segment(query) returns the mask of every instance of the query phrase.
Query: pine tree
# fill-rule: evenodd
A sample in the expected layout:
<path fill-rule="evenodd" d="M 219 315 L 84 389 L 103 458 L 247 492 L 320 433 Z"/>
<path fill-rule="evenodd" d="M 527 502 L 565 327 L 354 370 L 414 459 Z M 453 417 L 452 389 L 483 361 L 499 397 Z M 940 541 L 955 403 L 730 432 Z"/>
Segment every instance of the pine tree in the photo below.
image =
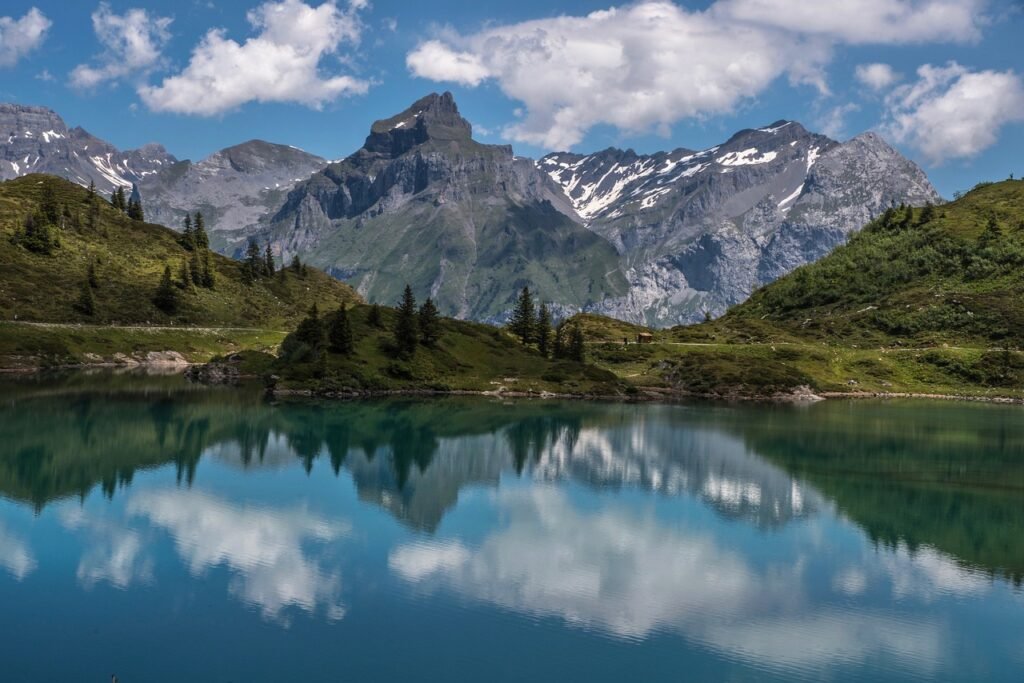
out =
<path fill-rule="evenodd" d="M 899 222 L 898 227 L 902 230 L 908 228 L 912 224 L 913 218 L 913 207 L 909 206 L 900 206 L 903 210 L 903 214 Z"/>
<path fill-rule="evenodd" d="M 557 326 L 555 330 L 552 346 L 552 354 L 554 359 L 559 360 L 563 359 L 567 357 L 568 337 L 568 324 L 566 320 L 562 320 Z"/>
<path fill-rule="evenodd" d="M 86 200 L 88 203 L 92 203 L 95 201 L 97 194 L 95 184 L 91 178 L 87 193 Z"/>
<path fill-rule="evenodd" d="M 243 268 L 246 281 L 251 284 L 263 274 L 265 264 L 259 247 L 255 240 L 250 239 L 246 250 L 246 254 Z"/>
<path fill-rule="evenodd" d="M 523 344 L 530 344 L 534 340 L 536 320 L 533 299 L 528 287 L 524 287 L 519 296 L 508 327 L 513 334 L 519 337 Z"/>
<path fill-rule="evenodd" d="M 128 199 L 127 210 L 127 214 L 130 219 L 137 221 L 144 221 L 144 213 L 141 201 L 133 197 Z"/>
<path fill-rule="evenodd" d="M 332 318 L 329 325 L 328 334 L 328 340 L 331 351 L 337 353 L 345 355 L 350 355 L 354 349 L 354 341 L 353 334 L 346 307 L 342 304 Z"/>
<path fill-rule="evenodd" d="M 82 284 L 79 297 L 74 307 L 79 312 L 84 315 L 91 317 L 95 314 L 95 303 L 92 288 L 87 278 Z"/>
<path fill-rule="evenodd" d="M 59 224 L 61 216 L 61 208 L 58 203 L 56 197 L 53 184 L 46 180 L 43 184 L 39 206 L 40 211 L 47 222 L 52 225 Z"/>
<path fill-rule="evenodd" d="M 314 303 L 309 310 L 305 319 L 300 322 L 295 332 L 295 339 L 305 344 L 315 352 L 319 351 L 325 344 L 325 333 L 323 323 L 320 319 L 317 305 Z"/>
<path fill-rule="evenodd" d="M 979 245 L 983 247 L 989 246 L 998 241 L 1002 237 L 1003 232 L 995 216 L 991 215 L 988 219 L 986 227 L 978 239 Z"/>
<path fill-rule="evenodd" d="M 205 229 L 205 223 L 201 212 L 196 212 L 194 218 L 194 224 L 193 237 L 196 248 L 201 249 L 209 249 L 209 240 L 208 235 Z"/>
<path fill-rule="evenodd" d="M 265 263 L 264 268 L 266 274 L 269 278 L 274 275 L 276 271 L 276 266 L 271 246 L 268 242 L 266 246 L 264 259 Z"/>
<path fill-rule="evenodd" d="M 87 226 L 90 232 L 95 232 L 99 226 L 100 211 L 99 204 L 94 200 L 90 205 L 87 211 Z"/>
<path fill-rule="evenodd" d="M 189 265 L 186 259 L 182 258 L 179 270 L 179 287 L 183 289 L 188 289 L 192 286 L 193 280 L 190 271 Z"/>
<path fill-rule="evenodd" d="M 183 229 L 181 243 L 184 248 L 188 250 L 195 250 L 194 232 L 190 213 L 186 215 L 183 222 Z"/>
<path fill-rule="evenodd" d="M 302 276 L 303 265 L 300 260 L 298 255 L 295 253 L 291 262 L 290 267 L 294 274 L 298 276 Z"/>
<path fill-rule="evenodd" d="M 367 320 L 369 325 L 376 328 L 380 328 L 382 324 L 381 307 L 375 303 L 371 305 Z"/>
<path fill-rule="evenodd" d="M 585 361 L 585 341 L 582 329 L 578 324 L 573 324 L 569 337 L 569 344 L 568 355 L 570 359 L 581 363 Z"/>
<path fill-rule="evenodd" d="M 535 328 L 536 339 L 539 351 L 544 357 L 548 357 L 551 350 L 552 333 L 551 324 L 551 318 L 549 310 L 545 303 L 541 303 L 538 312 L 537 320 Z"/>
<path fill-rule="evenodd" d="M 51 227 L 46 222 L 44 216 L 40 213 L 32 213 L 25 217 L 22 230 L 16 234 L 15 241 L 34 253 L 45 255 L 50 255 L 59 244 L 53 234 Z"/>
<path fill-rule="evenodd" d="M 410 358 L 414 355 L 418 342 L 418 328 L 416 304 L 410 285 L 406 285 L 397 312 L 397 318 L 394 330 L 394 339 L 396 347 L 400 356 L 406 358 Z"/>
<path fill-rule="evenodd" d="M 172 315 L 177 312 L 179 304 L 179 297 L 177 289 L 173 283 L 170 265 L 166 265 L 159 285 L 154 295 L 153 302 L 156 307 L 168 315 Z"/>
<path fill-rule="evenodd" d="M 87 266 L 87 275 L 86 280 L 91 288 L 98 288 L 98 280 L 96 272 L 95 261 L 91 259 L 90 260 Z"/>
<path fill-rule="evenodd" d="M 918 225 L 924 225 L 935 219 L 935 206 L 928 201 L 921 212 L 917 220 Z"/>
<path fill-rule="evenodd" d="M 435 346 L 440 337 L 441 332 L 440 325 L 440 318 L 438 310 L 432 300 L 429 296 L 420 308 L 418 315 L 418 323 L 419 335 L 421 343 L 429 347 Z"/>
<path fill-rule="evenodd" d="M 114 208 L 122 212 L 126 212 L 128 208 L 128 203 L 125 194 L 123 186 L 118 186 L 113 192 L 111 202 Z"/>
<path fill-rule="evenodd" d="M 203 253 L 202 262 L 202 283 L 205 288 L 210 289 L 215 289 L 215 278 L 214 271 L 211 265 L 209 250 Z"/>
<path fill-rule="evenodd" d="M 204 279 L 203 268 L 199 251 L 192 251 L 189 263 L 189 275 L 193 284 L 199 286 L 204 286 Z"/>

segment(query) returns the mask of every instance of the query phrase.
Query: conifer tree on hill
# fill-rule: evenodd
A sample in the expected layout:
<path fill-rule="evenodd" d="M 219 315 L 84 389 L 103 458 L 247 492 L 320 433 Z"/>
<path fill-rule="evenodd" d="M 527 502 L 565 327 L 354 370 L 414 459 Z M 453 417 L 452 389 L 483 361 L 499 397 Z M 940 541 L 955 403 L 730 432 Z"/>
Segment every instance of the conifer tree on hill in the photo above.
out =
<path fill-rule="evenodd" d="M 305 344 L 310 348 L 313 353 L 318 353 L 323 347 L 325 343 L 325 332 L 323 323 L 320 318 L 318 307 L 315 302 L 309 310 L 306 317 L 299 324 L 295 332 L 295 336 L 296 340 Z"/>
<path fill-rule="evenodd" d="M 172 315 L 177 312 L 179 304 L 179 297 L 177 289 L 173 282 L 170 265 L 165 265 L 162 277 L 154 295 L 153 302 L 156 307 L 168 315 Z"/>
<path fill-rule="evenodd" d="M 195 246 L 194 231 L 191 216 L 190 214 L 186 213 L 183 223 L 183 229 L 181 243 L 183 247 L 189 250 L 194 250 Z"/>
<path fill-rule="evenodd" d="M 353 333 L 347 310 L 344 304 L 341 304 L 330 320 L 328 331 L 328 341 L 331 352 L 347 355 L 350 355 L 354 349 L 354 342 Z"/>
<path fill-rule="evenodd" d="M 516 303 L 508 328 L 513 334 L 517 336 L 524 345 L 532 343 L 534 339 L 536 320 L 535 309 L 532 296 L 528 287 L 524 286 Z"/>
<path fill-rule="evenodd" d="M 274 275 L 276 271 L 275 261 L 271 247 L 269 243 L 266 246 L 264 260 L 264 269 L 267 276 L 270 277 Z"/>
<path fill-rule="evenodd" d="M 583 331 L 579 324 L 573 324 L 569 340 L 569 358 L 577 362 L 581 363 L 585 362 L 585 340 Z"/>
<path fill-rule="evenodd" d="M 409 359 L 414 355 L 418 342 L 418 324 L 416 304 L 411 288 L 407 283 L 397 310 L 396 324 L 393 331 L 395 345 L 400 357 Z"/>
<path fill-rule="evenodd" d="M 79 296 L 74 307 L 78 312 L 86 316 L 91 317 L 95 315 L 95 302 L 91 285 L 87 278 L 82 284 Z"/>
<path fill-rule="evenodd" d="M 375 303 L 371 305 L 367 321 L 372 327 L 379 328 L 383 325 L 382 321 L 381 308 L 379 304 Z"/>
<path fill-rule="evenodd" d="M 548 308 L 545 303 L 541 303 L 538 313 L 535 329 L 536 340 L 539 352 L 545 357 L 548 357 L 551 351 L 552 332 L 551 325 L 551 316 Z"/>
<path fill-rule="evenodd" d="M 195 214 L 193 222 L 194 226 L 193 231 L 193 238 L 196 248 L 201 249 L 209 249 L 209 238 L 205 228 L 205 221 L 202 213 L 197 211 Z"/>
<path fill-rule="evenodd" d="M 215 277 L 213 269 L 210 262 L 210 256 L 209 251 L 204 251 L 202 259 L 202 282 L 204 287 L 208 289 L 215 289 Z"/>
<path fill-rule="evenodd" d="M 246 249 L 243 270 L 246 281 L 251 284 L 264 274 L 265 264 L 261 250 L 255 240 L 250 239 Z"/>
<path fill-rule="evenodd" d="M 420 340 L 422 344 L 428 347 L 435 346 L 440 337 L 441 331 L 441 326 L 439 312 L 437 308 L 429 296 L 420 308 L 418 315 L 418 328 Z"/>

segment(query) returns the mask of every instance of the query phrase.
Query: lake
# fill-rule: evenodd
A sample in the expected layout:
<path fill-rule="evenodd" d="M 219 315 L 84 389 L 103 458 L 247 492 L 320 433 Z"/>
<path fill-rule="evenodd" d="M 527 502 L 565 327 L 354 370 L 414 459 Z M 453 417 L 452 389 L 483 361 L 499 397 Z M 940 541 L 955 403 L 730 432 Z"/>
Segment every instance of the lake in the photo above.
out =
<path fill-rule="evenodd" d="M 0 398 L 0 679 L 6 683 L 69 681 L 173 682 L 190 681 L 1021 681 L 1024 674 L 1024 410 L 1013 406 L 908 401 L 832 401 L 806 406 L 690 404 L 648 405 L 464 398 L 333 403 L 268 403 L 256 390 L 195 387 L 176 376 L 80 375 L 2 381 Z"/>

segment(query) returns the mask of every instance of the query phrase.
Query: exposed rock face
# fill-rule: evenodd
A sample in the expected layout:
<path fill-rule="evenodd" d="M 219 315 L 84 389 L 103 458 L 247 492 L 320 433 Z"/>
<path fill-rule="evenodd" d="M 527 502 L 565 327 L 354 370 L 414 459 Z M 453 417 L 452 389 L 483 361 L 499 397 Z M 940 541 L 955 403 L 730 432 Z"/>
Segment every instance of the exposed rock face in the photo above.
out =
<path fill-rule="evenodd" d="M 210 229 L 214 247 L 227 251 L 229 245 L 245 239 L 245 228 L 256 223 L 264 216 L 280 207 L 290 189 L 327 164 L 326 160 L 293 147 L 254 140 L 219 151 L 198 163 L 187 161 L 180 162 L 160 173 L 144 178 L 139 187 L 143 197 L 147 220 L 176 228 L 180 227 L 186 213 L 201 210 Z"/>
<path fill-rule="evenodd" d="M 471 125 L 461 117 L 450 93 L 429 95 L 394 117 L 374 123 L 363 147 L 345 160 L 332 164 L 293 190 L 279 212 L 268 221 L 261 236 L 274 242 L 286 258 L 296 254 L 354 284 L 369 301 L 395 302 L 407 282 L 420 299 L 431 295 L 445 314 L 474 319 L 499 319 L 510 309 L 518 291 L 527 284 L 543 299 L 576 309 L 596 305 L 606 297 L 626 294 L 625 281 L 618 269 L 618 256 L 609 243 L 571 218 L 572 210 L 557 186 L 536 169 L 532 161 L 514 157 L 510 147 L 479 144 L 471 138 Z"/>
<path fill-rule="evenodd" d="M 80 128 L 68 129 L 62 118 L 48 108 L 11 104 L 0 104 L 0 180 L 6 180 L 30 173 L 45 173 L 60 176 L 86 186 L 92 181 L 100 192 L 108 196 L 115 187 L 127 188 L 175 163 L 176 159 L 159 144 L 150 144 L 136 150 L 121 151 Z"/>
<path fill-rule="evenodd" d="M 108 193 L 116 186 L 137 186 L 149 220 L 179 229 L 185 212 L 203 211 L 215 249 L 238 254 L 250 237 L 273 243 L 284 261 L 295 254 L 353 284 L 369 300 L 392 304 L 408 282 L 419 299 L 432 296 L 445 314 L 481 320 L 502 320 L 522 286 L 529 286 L 562 315 L 584 309 L 654 326 L 693 322 L 746 299 L 754 289 L 829 252 L 889 206 L 940 201 L 923 172 L 871 132 L 840 143 L 784 120 L 762 129 L 741 131 L 722 144 L 700 152 L 684 149 L 647 155 L 612 148 L 589 156 L 556 152 L 536 162 L 513 156 L 511 147 L 479 144 L 449 93 L 425 97 L 400 114 L 374 123 L 362 149 L 336 164 L 288 146 L 252 141 L 221 151 L 197 163 L 178 161 L 157 144 L 124 153 L 79 128 L 69 130 L 59 116 L 46 108 L 0 104 L 0 180 L 32 172 L 52 173 Z"/>
<path fill-rule="evenodd" d="M 222 150 L 199 162 L 179 161 L 158 144 L 148 144 L 136 150 L 122 151 L 80 128 L 68 129 L 60 115 L 46 108 L 0 103 L 0 181 L 31 173 L 45 173 L 60 176 L 87 187 L 91 180 L 105 197 L 116 187 L 136 188 L 143 202 L 147 220 L 179 229 L 186 212 L 203 211 L 215 248 L 242 239 L 234 232 L 256 223 L 266 213 L 277 210 L 292 187 L 326 165 L 326 160 L 292 147 L 255 140 Z"/>
<path fill-rule="evenodd" d="M 697 321 L 746 299 L 753 290 L 803 264 L 821 257 L 888 207 L 903 203 L 919 205 L 941 200 L 921 170 L 871 132 L 842 143 L 807 131 L 796 122 L 779 121 L 766 128 L 739 132 L 723 144 L 697 153 L 686 149 L 646 156 L 614 149 L 591 155 L 551 154 L 536 164 L 561 186 L 583 222 L 617 247 L 631 287 L 627 296 L 602 301 L 591 309 L 630 321 L 660 326 Z"/>

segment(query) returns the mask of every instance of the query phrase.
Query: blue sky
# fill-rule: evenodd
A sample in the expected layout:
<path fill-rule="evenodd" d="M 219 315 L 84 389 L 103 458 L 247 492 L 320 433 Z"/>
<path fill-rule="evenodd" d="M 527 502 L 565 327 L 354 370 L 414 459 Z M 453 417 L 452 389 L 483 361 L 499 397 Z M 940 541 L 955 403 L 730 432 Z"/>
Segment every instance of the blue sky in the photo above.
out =
<path fill-rule="evenodd" d="M 813 3 L 773 0 L 614 3 L 578 0 L 498 2 L 363 0 L 230 0 L 132 1 L 6 0 L 0 10 L 0 100 L 50 106 L 72 126 L 78 125 L 124 149 L 158 140 L 179 158 L 197 158 L 252 137 L 294 145 L 329 158 L 343 157 L 360 146 L 373 120 L 394 114 L 428 91 L 451 90 L 482 141 L 513 144 L 518 154 L 534 156 L 566 147 L 585 153 L 613 145 L 645 152 L 678 147 L 703 148 L 720 142 L 734 131 L 786 118 L 841 139 L 874 128 L 923 166 L 944 196 L 983 180 L 1024 174 L 1024 60 L 1019 43 L 1024 31 L 1024 5 L 1006 0 L 823 0 Z"/>

